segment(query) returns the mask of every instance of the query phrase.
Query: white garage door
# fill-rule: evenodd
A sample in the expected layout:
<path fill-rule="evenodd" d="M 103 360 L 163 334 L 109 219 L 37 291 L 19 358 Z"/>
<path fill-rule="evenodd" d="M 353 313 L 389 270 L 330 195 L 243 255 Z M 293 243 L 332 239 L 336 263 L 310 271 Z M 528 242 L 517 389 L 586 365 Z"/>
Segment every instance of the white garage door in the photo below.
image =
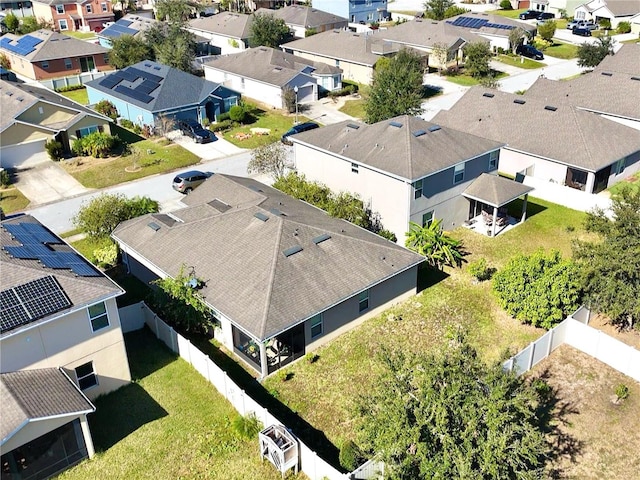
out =
<path fill-rule="evenodd" d="M 23 144 L 4 146 L 0 147 L 0 164 L 3 168 L 22 167 L 20 168 L 29 167 L 46 161 L 50 159 L 44 147 L 45 140 L 43 139 L 32 142 Z"/>
<path fill-rule="evenodd" d="M 298 95 L 298 99 L 299 103 L 310 102 L 311 102 L 315 100 L 313 94 L 313 85 L 306 85 L 308 86 L 299 87 Z"/>

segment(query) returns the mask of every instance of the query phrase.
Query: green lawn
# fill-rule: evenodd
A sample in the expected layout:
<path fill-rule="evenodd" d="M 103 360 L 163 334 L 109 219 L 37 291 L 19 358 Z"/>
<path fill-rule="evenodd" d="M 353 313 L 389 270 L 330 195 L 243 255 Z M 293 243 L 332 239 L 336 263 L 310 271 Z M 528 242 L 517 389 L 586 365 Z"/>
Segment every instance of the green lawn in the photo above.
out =
<path fill-rule="evenodd" d="M 72 37 L 79 39 L 84 40 L 97 37 L 95 36 L 97 35 L 93 32 L 68 31 L 67 31 L 64 31 L 63 34 Z"/>
<path fill-rule="evenodd" d="M 447 81 L 463 86 L 472 86 L 479 85 L 480 81 L 479 79 L 463 73 L 455 75 L 450 75 L 445 77 Z M 493 71 L 493 73 L 497 79 L 503 78 L 508 76 L 506 72 Z"/>
<path fill-rule="evenodd" d="M 548 47 L 544 50 L 544 54 L 552 57 L 564 59 L 569 59 L 577 57 L 577 52 L 578 46 L 576 45 L 555 41 L 552 46 Z"/>
<path fill-rule="evenodd" d="M 490 12 L 492 14 L 499 15 L 505 17 L 514 19 L 518 19 L 520 14 L 521 13 L 526 11 L 528 9 L 508 10 L 504 10 L 501 9 Z"/>
<path fill-rule="evenodd" d="M 620 182 L 609 188 L 610 193 L 614 195 L 620 192 L 621 189 L 625 188 L 629 188 L 635 191 L 640 189 L 640 174 L 635 174 L 627 179 Z"/>
<path fill-rule="evenodd" d="M 338 110 L 344 113 L 358 119 L 364 119 L 366 115 L 365 112 L 364 107 L 366 100 L 362 98 L 359 99 L 346 101 L 345 104 Z"/>
<path fill-rule="evenodd" d="M 534 69 L 541 68 L 547 66 L 546 64 L 541 62 L 524 57 L 502 54 L 496 56 L 494 59 L 502 63 L 516 67 L 526 69 Z"/>
<path fill-rule="evenodd" d="M 79 89 L 65 92 L 60 92 L 60 94 L 82 105 L 88 105 L 89 102 L 86 88 Z"/>
<path fill-rule="evenodd" d="M 67 480 L 93 478 L 116 479 L 202 479 L 241 480 L 252 478 L 279 480 L 280 475 L 270 462 L 262 462 L 258 456 L 258 439 L 245 440 L 237 436 L 229 423 L 236 413 L 232 406 L 194 369 L 183 360 L 178 359 L 145 329 L 125 335 L 133 383 L 95 401 L 97 411 L 89 416 L 89 422 L 97 454 L 93 459 L 85 461 L 56 478 Z M 304 474 L 287 478 L 307 479 Z"/>
<path fill-rule="evenodd" d="M 0 206 L 5 213 L 10 213 L 20 211 L 25 209 L 28 205 L 29 201 L 16 187 L 11 187 L 6 189 L 0 189 Z"/>

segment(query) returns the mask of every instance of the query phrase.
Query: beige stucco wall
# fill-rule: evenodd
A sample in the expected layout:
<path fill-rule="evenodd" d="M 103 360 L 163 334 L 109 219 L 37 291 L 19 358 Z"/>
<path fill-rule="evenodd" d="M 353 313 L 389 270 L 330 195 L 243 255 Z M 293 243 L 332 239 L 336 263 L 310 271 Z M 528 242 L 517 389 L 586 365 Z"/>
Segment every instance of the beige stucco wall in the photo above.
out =
<path fill-rule="evenodd" d="M 19 115 L 18 119 L 30 123 L 51 127 L 55 124 L 65 123 L 72 119 L 77 113 L 77 112 L 58 105 L 55 106 L 51 104 L 43 102 L 39 102 L 28 109 Z"/>
<path fill-rule="evenodd" d="M 87 309 L 82 309 L 14 335 L 3 337 L 0 341 L 0 367 L 3 372 L 31 369 L 55 367 L 64 367 L 68 371 L 93 360 L 94 370 L 98 378 L 98 385 L 83 391 L 88 398 L 92 399 L 129 383 L 131 378 L 115 299 L 108 299 L 106 303 L 110 325 L 93 333 Z M 73 373 L 69 376 L 75 380 Z"/>
<path fill-rule="evenodd" d="M 76 130 L 88 127 L 97 126 L 102 126 L 104 133 L 110 134 L 110 123 L 101 119 L 91 116 L 86 116 L 82 118 L 82 119 L 68 127 L 68 134 L 71 146 L 73 145 L 73 141 L 77 139 Z"/>
<path fill-rule="evenodd" d="M 53 137 L 54 133 L 47 130 L 37 128 L 33 126 L 16 123 L 2 132 L 2 146 L 12 145 L 44 139 L 48 140 Z"/>
<path fill-rule="evenodd" d="M 53 18 L 52 7 L 46 4 L 37 2 L 32 2 L 32 8 L 33 14 L 36 18 L 40 19 L 41 18 L 49 22 L 53 22 Z M 57 24 L 53 27 L 56 29 L 59 28 Z"/>
<path fill-rule="evenodd" d="M 312 54 L 290 50 L 296 55 L 301 57 L 333 66 L 337 66 L 343 70 L 342 79 L 357 82 L 362 84 L 369 85 L 372 83 L 374 68 L 358 64 L 348 62 L 340 60 L 339 65 L 336 65 L 336 59 L 313 54 Z"/>
<path fill-rule="evenodd" d="M 33 66 L 30 62 L 15 54 L 5 49 L 0 49 L 0 52 L 6 56 L 10 62 L 10 66 L 11 70 L 19 76 L 21 75 L 30 79 L 35 79 L 35 72 Z M 38 5 L 35 3 L 33 3 L 33 6 Z"/>

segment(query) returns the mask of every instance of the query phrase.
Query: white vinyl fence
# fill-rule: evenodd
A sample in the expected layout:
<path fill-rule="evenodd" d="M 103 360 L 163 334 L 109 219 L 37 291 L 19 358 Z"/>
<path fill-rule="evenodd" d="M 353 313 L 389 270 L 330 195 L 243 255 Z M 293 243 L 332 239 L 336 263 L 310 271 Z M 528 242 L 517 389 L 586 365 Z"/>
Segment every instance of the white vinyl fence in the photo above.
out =
<path fill-rule="evenodd" d="M 537 340 L 512 357 L 503 364 L 503 368 L 508 371 L 514 370 L 519 375 L 529 370 L 552 353 L 556 348 L 565 343 L 599 360 L 613 368 L 637 381 L 640 381 L 640 351 L 588 325 L 589 311 L 584 307 L 580 307 L 577 311 Z"/>
<path fill-rule="evenodd" d="M 39 83 L 52 90 L 60 88 L 79 85 L 83 85 L 88 82 L 106 75 L 112 72 L 87 72 L 79 74 L 64 77 L 53 79 L 40 80 Z"/>
<path fill-rule="evenodd" d="M 218 390 L 234 407 L 243 416 L 253 413 L 267 427 L 274 424 L 283 425 L 279 420 L 242 390 L 226 373 L 216 365 L 202 352 L 168 325 L 148 308 L 144 302 L 119 309 L 120 319 L 123 333 L 129 332 L 141 329 L 146 324 L 161 341 L 190 364 Z M 375 461 L 367 462 L 352 474 L 343 474 L 325 461 L 298 439 L 300 456 L 300 469 L 312 480 L 328 479 L 333 480 L 362 479 L 372 479 L 380 477 L 376 472 L 380 470 Z M 358 476 L 351 476 L 357 473 Z"/>

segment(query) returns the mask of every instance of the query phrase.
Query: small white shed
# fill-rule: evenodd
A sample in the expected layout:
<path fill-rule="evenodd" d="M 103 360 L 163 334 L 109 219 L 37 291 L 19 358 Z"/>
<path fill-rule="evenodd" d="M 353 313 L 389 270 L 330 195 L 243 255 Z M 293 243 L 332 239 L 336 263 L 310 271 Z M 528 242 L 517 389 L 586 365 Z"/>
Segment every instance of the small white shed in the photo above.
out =
<path fill-rule="evenodd" d="M 298 470 L 298 462 L 299 458 L 298 443 L 294 436 L 284 427 L 280 425 L 272 425 L 262 430 L 259 434 L 260 450 L 262 459 L 267 458 L 281 473 L 283 478 L 286 471 L 294 467 L 296 475 Z"/>

